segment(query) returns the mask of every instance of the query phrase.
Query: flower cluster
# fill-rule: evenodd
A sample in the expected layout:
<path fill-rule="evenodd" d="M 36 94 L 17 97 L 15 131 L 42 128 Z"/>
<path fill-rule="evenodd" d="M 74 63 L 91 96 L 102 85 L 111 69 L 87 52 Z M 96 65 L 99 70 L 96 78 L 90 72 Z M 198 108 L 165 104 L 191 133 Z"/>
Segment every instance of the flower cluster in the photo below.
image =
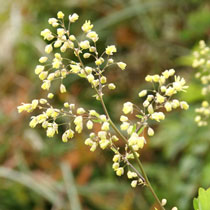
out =
<path fill-rule="evenodd" d="M 136 169 L 132 164 L 133 159 L 139 156 L 139 150 L 144 147 L 146 140 L 142 133 L 146 129 L 149 136 L 154 136 L 154 131 L 149 124 L 150 119 L 159 122 L 165 119 L 165 111 L 169 112 L 179 107 L 185 110 L 189 107 L 187 103 L 173 98 L 174 95 L 181 91 L 185 91 L 187 87 L 183 78 L 175 75 L 175 69 L 166 70 L 160 75 L 150 75 L 146 76 L 145 80 L 153 84 L 154 89 L 150 90 L 143 90 L 139 93 L 139 97 L 145 99 L 141 108 L 131 102 L 124 103 L 122 110 L 124 114 L 120 116 L 120 131 L 113 123 L 106 109 L 103 99 L 103 89 L 106 87 L 111 90 L 116 88 L 115 83 L 109 83 L 104 73 L 108 67 L 115 64 L 122 70 L 126 70 L 126 64 L 122 62 L 115 62 L 112 56 L 117 52 L 117 48 L 113 45 L 108 45 L 100 55 L 97 49 L 98 34 L 93 29 L 93 25 L 90 20 L 85 21 L 81 28 L 84 35 L 85 39 L 81 40 L 71 33 L 71 25 L 78 20 L 79 16 L 76 13 L 69 15 L 67 27 L 64 20 L 65 16 L 61 11 L 57 13 L 57 18 L 50 18 L 48 22 L 52 27 L 57 28 L 55 33 L 48 29 L 44 29 L 40 34 L 48 43 L 45 48 L 45 52 L 49 54 L 56 49 L 52 61 L 49 56 L 44 56 L 39 59 L 40 64 L 36 66 L 35 72 L 39 77 L 42 82 L 41 88 L 48 91 L 47 99 L 36 99 L 27 104 L 23 104 L 18 107 L 19 112 L 25 111 L 30 112 L 36 109 L 42 110 L 40 114 L 31 118 L 29 125 L 33 128 L 40 124 L 46 131 L 46 136 L 51 137 L 60 132 L 59 126 L 65 126 L 65 130 L 62 134 L 62 142 L 67 142 L 74 137 L 75 133 L 80 133 L 85 129 L 90 132 L 88 137 L 83 142 L 90 147 L 90 151 L 94 152 L 98 148 L 111 150 L 114 154 L 113 159 L 113 168 L 117 176 L 122 176 L 125 172 L 125 168 L 127 168 L 127 176 L 131 181 L 131 186 L 144 185 L 148 184 L 145 179 Z M 75 74 L 87 80 L 95 91 L 95 98 L 101 101 L 105 114 L 100 114 L 94 110 L 86 110 L 73 103 L 65 102 L 62 108 L 54 108 L 49 101 L 55 96 L 50 91 L 51 85 L 54 80 L 60 80 L 60 92 L 63 93 L 67 92 L 67 88 L 63 83 L 64 79 L 72 74 Z M 64 53 L 70 49 L 74 54 L 74 59 L 66 58 Z M 137 122 L 131 122 L 128 115 L 136 112 Z M 125 146 L 123 149 L 118 146 L 117 141 L 124 140 Z M 100 125 L 100 130 L 94 133 L 94 124 Z M 87 65 L 89 58 L 94 59 L 93 64 Z M 119 131 L 126 132 L 126 137 Z"/>
<path fill-rule="evenodd" d="M 208 96 L 210 92 L 210 48 L 206 46 L 206 44 L 202 39 L 199 43 L 199 46 L 197 50 L 193 52 L 194 59 L 192 65 L 192 67 L 198 69 L 198 71 L 195 75 L 196 78 L 200 79 L 202 86 L 203 86 L 201 92 L 204 97 L 205 97 L 205 101 L 203 101 L 200 108 L 198 108 L 195 110 L 197 114 L 195 118 L 195 122 L 197 122 L 198 126 L 207 126 L 208 124 L 208 120 L 210 117 L 210 107 L 208 101 Z"/>
<path fill-rule="evenodd" d="M 142 129 L 148 128 L 147 132 L 149 136 L 154 136 L 154 131 L 149 125 L 149 120 L 153 120 L 159 122 L 165 119 L 164 111 L 169 112 L 179 107 L 182 109 L 187 110 L 190 106 L 184 101 L 180 101 L 172 97 L 181 91 L 184 91 L 189 87 L 185 85 L 185 79 L 175 75 L 175 69 L 169 69 L 171 70 L 166 70 L 160 75 L 150 75 L 146 76 L 145 80 L 153 84 L 154 89 L 150 90 L 143 90 L 139 93 L 139 97 L 144 99 L 142 107 L 136 105 L 131 102 L 124 103 L 122 111 L 125 115 L 122 115 L 120 119 L 122 123 L 120 127 L 122 131 L 127 131 L 127 134 L 130 136 L 128 140 L 129 145 L 133 146 L 133 149 L 137 151 L 143 147 L 146 141 L 144 137 L 139 137 L 139 135 L 142 131 Z M 126 115 L 131 114 L 135 111 L 138 122 L 136 123 L 131 123 Z M 173 82 L 170 81 L 173 80 Z"/>
<path fill-rule="evenodd" d="M 76 13 L 69 15 L 68 20 L 68 28 L 66 27 L 64 19 L 64 15 L 61 11 L 57 13 L 57 18 L 50 18 L 48 22 L 52 27 L 57 28 L 56 33 L 51 31 L 50 29 L 45 29 L 41 32 L 41 36 L 46 40 L 50 42 L 45 48 L 46 54 L 50 54 L 53 50 L 57 50 L 52 61 L 46 56 L 40 58 L 39 60 L 40 64 L 35 67 L 35 72 L 43 82 L 41 88 L 45 90 L 49 90 L 51 86 L 52 81 L 60 79 L 61 83 L 60 88 L 60 92 L 62 93 L 66 92 L 66 88 L 63 84 L 63 80 L 70 74 L 76 74 L 81 77 L 86 78 L 93 87 L 103 89 L 104 87 L 108 87 L 111 90 L 115 89 L 115 84 L 111 83 L 107 83 L 107 78 L 103 76 L 103 72 L 111 65 L 116 64 L 120 69 L 125 70 L 126 64 L 122 62 L 115 62 L 111 56 L 118 51 L 114 45 L 107 46 L 104 52 L 100 56 L 96 48 L 96 44 L 99 39 L 98 34 L 93 30 L 93 25 L 90 20 L 86 21 L 81 28 L 85 36 L 85 40 L 78 40 L 75 35 L 70 32 L 72 23 L 76 22 L 79 17 Z M 77 59 L 76 61 L 65 57 L 63 54 L 68 50 L 72 50 Z M 90 58 L 94 58 L 95 62 L 93 66 L 85 66 L 83 63 Z"/>

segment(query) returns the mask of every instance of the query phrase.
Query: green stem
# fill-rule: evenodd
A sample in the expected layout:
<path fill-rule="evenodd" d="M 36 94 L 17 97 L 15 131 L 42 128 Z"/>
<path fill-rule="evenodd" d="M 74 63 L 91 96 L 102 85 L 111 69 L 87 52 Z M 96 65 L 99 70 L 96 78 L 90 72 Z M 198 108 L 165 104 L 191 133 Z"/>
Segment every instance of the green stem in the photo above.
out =
<path fill-rule="evenodd" d="M 160 201 L 153 188 L 152 187 L 150 182 L 148 178 L 141 162 L 137 155 L 132 146 L 129 146 L 128 142 L 126 138 L 118 129 L 113 122 L 110 117 L 105 104 L 101 93 L 99 92 L 95 86 L 93 86 L 94 89 L 98 95 L 104 111 L 106 115 L 108 118 L 110 124 L 115 131 L 122 139 L 128 146 L 129 148 L 132 152 L 140 170 L 145 180 L 146 184 L 153 195 L 155 199 L 159 205 L 159 206 L 161 210 L 165 210 L 166 209 L 162 206 Z M 76 53 L 81 64 L 84 69 L 84 65 L 78 53 Z"/>
<path fill-rule="evenodd" d="M 142 164 L 136 153 L 132 147 L 128 145 L 129 149 L 131 150 L 138 165 L 139 169 L 140 169 L 143 176 L 145 180 L 147 186 L 153 195 L 153 196 L 159 205 L 160 209 L 165 210 L 165 209 L 161 204 L 161 203 L 152 186 L 151 185 L 151 184 L 144 169 Z M 127 145 L 128 143 L 128 142 L 126 138 L 124 136 L 115 125 L 111 119 L 108 112 L 104 102 L 103 99 L 102 95 L 100 94 L 96 88 L 95 89 L 99 97 L 103 108 L 105 113 L 107 116 L 110 124 L 115 131 L 123 140 Z"/>

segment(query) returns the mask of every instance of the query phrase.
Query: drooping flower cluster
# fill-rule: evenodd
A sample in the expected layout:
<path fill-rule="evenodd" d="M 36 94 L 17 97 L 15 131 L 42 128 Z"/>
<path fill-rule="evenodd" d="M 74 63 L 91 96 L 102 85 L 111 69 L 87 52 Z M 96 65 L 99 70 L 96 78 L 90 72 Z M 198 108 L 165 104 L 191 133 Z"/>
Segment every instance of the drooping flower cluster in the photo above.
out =
<path fill-rule="evenodd" d="M 130 102 L 124 103 L 122 110 L 124 114 L 120 118 L 121 123 L 120 127 L 121 131 L 126 132 L 128 136 L 125 155 L 119 154 L 119 150 L 115 151 L 115 155 L 113 159 L 114 163 L 113 168 L 118 176 L 121 176 L 124 172 L 124 168 L 120 166 L 119 162 L 128 162 L 126 163 L 129 167 L 130 163 L 130 159 L 134 158 L 132 153 L 128 152 L 132 150 L 135 151 L 137 155 L 139 155 L 137 152 L 145 146 L 146 140 L 142 134 L 144 130 L 148 130 L 147 131 L 148 136 L 154 136 L 154 131 L 150 125 L 150 121 L 153 120 L 159 122 L 165 119 L 165 112 L 169 112 L 180 107 L 182 109 L 187 110 L 190 106 L 184 101 L 180 101 L 174 98 L 174 95 L 181 91 L 186 91 L 187 88 L 185 80 L 179 76 L 175 76 L 175 72 L 174 68 L 169 70 L 165 70 L 161 75 L 150 75 L 146 76 L 145 80 L 153 84 L 154 89 L 150 90 L 142 90 L 139 94 L 140 98 L 144 99 L 143 103 L 141 107 Z M 130 186 L 134 187 L 137 185 L 145 184 L 143 177 L 137 176 L 136 171 L 130 171 L 129 169 L 127 174 L 129 179 L 133 179 Z M 129 121 L 129 115 L 135 113 L 138 122 Z M 129 148 L 129 150 L 126 149 Z"/>
<path fill-rule="evenodd" d="M 103 89 L 106 87 L 111 90 L 116 88 L 115 83 L 108 83 L 107 79 L 104 73 L 109 66 L 116 64 L 121 70 L 125 70 L 126 64 L 122 62 L 115 62 L 112 56 L 117 52 L 117 48 L 113 45 L 107 46 L 103 53 L 100 55 L 97 49 L 98 34 L 93 29 L 93 25 L 90 20 L 85 21 L 81 28 L 85 36 L 84 40 L 77 39 L 75 35 L 71 33 L 71 24 L 77 21 L 79 17 L 76 13 L 69 15 L 67 27 L 64 20 L 65 15 L 61 11 L 57 13 L 57 18 L 50 18 L 48 22 L 52 27 L 57 28 L 55 33 L 46 28 L 41 32 L 41 36 L 50 43 L 45 46 L 45 52 L 49 54 L 56 49 L 52 60 L 46 56 L 41 57 L 35 69 L 35 74 L 37 74 L 42 82 L 41 88 L 50 92 L 51 85 L 54 80 L 60 80 L 60 92 L 63 93 L 67 92 L 67 88 L 63 83 L 66 77 L 75 74 L 87 80 L 95 91 L 95 98 L 101 102 L 106 114 L 100 114 L 94 110 L 86 110 L 81 107 L 77 107 L 74 103 L 64 102 L 62 109 L 55 108 L 50 104 L 50 100 L 54 97 L 53 93 L 49 92 L 46 99 L 35 99 L 30 103 L 19 106 L 17 111 L 22 112 L 22 111 L 31 112 L 37 109 L 41 110 L 40 114 L 31 118 L 29 125 L 33 128 L 40 124 L 46 131 L 46 136 L 51 137 L 60 132 L 59 126 L 65 126 L 65 130 L 62 134 L 62 142 L 67 142 L 74 137 L 75 133 L 80 133 L 85 129 L 90 131 L 88 138 L 83 142 L 90 147 L 90 151 L 94 152 L 98 148 L 112 150 L 114 154 L 113 159 L 113 169 L 118 177 L 125 173 L 125 168 L 127 168 L 127 176 L 131 181 L 131 186 L 135 187 L 138 185 L 146 185 L 145 179 L 135 168 L 132 164 L 132 160 L 136 157 L 139 157 L 139 150 L 143 148 L 146 140 L 142 133 L 143 129 L 147 129 L 148 135 L 153 137 L 154 131 L 149 124 L 149 120 L 154 120 L 159 122 L 165 118 L 164 111 L 168 112 L 179 107 L 182 109 L 188 109 L 188 105 L 185 101 L 181 101 L 172 98 L 176 93 L 186 90 L 185 80 L 179 76 L 175 76 L 175 70 L 172 69 L 164 71 L 161 75 L 149 75 L 144 79 L 148 82 L 153 83 L 154 89 L 149 91 L 145 89 L 139 93 L 139 97 L 144 98 L 143 106 L 139 107 L 131 102 L 124 103 L 123 108 L 123 114 L 120 118 L 120 130 L 127 133 L 125 138 L 113 123 L 109 115 L 106 110 L 103 100 Z M 74 54 L 77 59 L 66 58 L 64 53 L 70 49 Z M 123 149 L 116 146 L 119 139 L 124 139 L 126 145 Z M 128 114 L 136 113 L 137 122 L 130 122 Z M 94 125 L 99 124 L 101 129 L 97 132 L 94 132 Z M 94 59 L 93 65 L 86 65 L 89 58 Z M 167 82 L 170 78 L 174 82 Z"/>
<path fill-rule="evenodd" d="M 201 92 L 204 97 L 205 97 L 205 102 L 204 100 L 201 104 L 201 107 L 195 110 L 197 114 L 195 118 L 195 122 L 197 122 L 198 126 L 207 126 L 208 124 L 208 120 L 210 117 L 210 108 L 209 104 L 210 84 L 210 49 L 202 39 L 199 43 L 199 46 L 197 50 L 193 52 L 194 59 L 192 65 L 192 67 L 198 69 L 198 71 L 195 75 L 196 78 L 200 79 L 202 86 L 203 86 Z"/>
<path fill-rule="evenodd" d="M 175 75 L 175 69 L 169 69 L 171 70 L 166 70 L 160 75 L 150 75 L 146 76 L 145 80 L 153 84 L 154 89 L 150 90 L 143 90 L 139 93 L 139 97 L 144 99 L 142 107 L 140 107 L 130 102 L 124 103 L 122 111 L 126 115 L 131 113 L 136 112 L 136 117 L 138 118 L 138 122 L 134 124 L 134 123 L 130 122 L 127 116 L 122 115 L 120 119 L 122 123 L 120 127 L 122 131 L 127 131 L 127 134 L 130 136 L 128 140 L 129 144 L 133 146 L 134 150 L 138 151 L 137 150 L 143 147 L 145 141 L 144 137 L 139 137 L 138 134 L 142 132 L 142 128 L 148 128 L 147 131 L 149 136 L 154 136 L 154 131 L 149 125 L 149 120 L 154 120 L 158 122 L 165 119 L 164 111 L 169 112 L 179 107 L 182 109 L 187 110 L 190 106 L 184 101 L 180 101 L 172 97 L 181 91 L 184 91 L 189 87 L 185 85 L 185 79 Z M 169 81 L 173 79 L 173 82 Z"/>

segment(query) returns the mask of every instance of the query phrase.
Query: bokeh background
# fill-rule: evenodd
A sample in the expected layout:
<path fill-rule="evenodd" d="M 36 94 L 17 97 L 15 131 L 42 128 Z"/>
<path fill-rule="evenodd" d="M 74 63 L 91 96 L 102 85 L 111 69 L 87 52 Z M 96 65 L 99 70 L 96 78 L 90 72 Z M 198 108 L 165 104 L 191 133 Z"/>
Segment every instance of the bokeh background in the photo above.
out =
<path fill-rule="evenodd" d="M 210 34 L 210 0 L 82 0 L 0 0 L 0 136 L 0 210 L 7 210 L 83 210 L 151 210 L 155 204 L 153 198 L 148 190 L 143 188 L 132 189 L 126 177 L 117 177 L 111 168 L 112 158 L 111 153 L 98 150 L 92 154 L 84 144 L 85 133 L 76 136 L 74 140 L 68 143 L 62 143 L 60 136 L 50 139 L 46 137 L 42 128 L 31 129 L 28 125 L 30 118 L 29 114 L 18 114 L 16 108 L 22 102 L 29 102 L 34 98 L 46 97 L 46 93 L 40 89 L 40 82 L 34 74 L 34 70 L 39 58 L 44 52 L 45 43 L 40 36 L 40 31 L 48 26 L 47 19 L 56 15 L 58 10 L 62 10 L 66 15 L 76 12 L 80 15 L 80 19 L 74 30 L 78 35 L 83 21 L 90 18 L 95 25 L 95 29 L 100 35 L 99 49 L 103 49 L 108 44 L 116 44 L 118 48 L 116 59 L 126 62 L 128 66 L 126 72 L 115 70 L 108 72 L 108 78 L 118 84 L 117 89 L 108 94 L 105 101 L 115 121 L 119 117 L 122 103 L 129 100 L 141 103 L 136 94 L 146 86 L 143 78 L 148 74 L 158 73 L 166 69 L 175 68 L 179 74 L 185 77 L 190 87 L 188 93 L 179 96 L 190 104 L 190 110 L 185 112 L 179 110 L 167 115 L 167 119 L 159 125 L 154 125 L 156 135 L 150 139 L 141 154 L 141 158 L 152 183 L 159 197 L 168 199 L 167 210 L 177 205 L 180 210 L 192 210 L 192 198 L 197 195 L 198 186 L 206 188 L 210 186 L 210 127 L 198 128 L 194 122 L 195 115 L 194 110 L 203 99 L 200 93 L 200 84 L 194 77 L 195 70 L 190 67 L 192 58 L 191 53 L 200 39 L 209 40 Z M 73 101 L 87 108 L 94 108 L 103 113 L 100 107 L 91 97 L 92 91 L 82 79 L 74 77 L 68 80 L 67 85 L 69 94 L 60 94 L 54 90 L 56 94 L 54 102 L 55 106 L 60 104 L 67 100 Z"/>

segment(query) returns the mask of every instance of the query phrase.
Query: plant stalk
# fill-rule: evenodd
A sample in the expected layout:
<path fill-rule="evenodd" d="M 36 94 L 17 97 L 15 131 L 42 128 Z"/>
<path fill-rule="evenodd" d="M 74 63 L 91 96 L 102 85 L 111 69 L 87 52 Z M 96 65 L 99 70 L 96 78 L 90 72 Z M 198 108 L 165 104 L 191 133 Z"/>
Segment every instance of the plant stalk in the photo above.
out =
<path fill-rule="evenodd" d="M 132 152 L 140 170 L 145 180 L 146 184 L 151 192 L 157 203 L 159 204 L 160 210 L 165 210 L 165 209 L 162 205 L 159 199 L 151 185 L 151 184 L 148 178 L 141 162 L 137 155 L 132 146 L 129 146 L 127 139 L 124 136 L 115 125 L 111 119 L 111 117 L 110 117 L 103 99 L 102 95 L 97 89 L 94 85 L 93 87 L 94 89 L 98 95 L 104 111 L 108 119 L 110 124 L 115 131 L 122 140 L 127 144 L 129 148 Z M 78 53 L 76 53 L 81 64 L 84 69 L 84 65 Z"/>
<path fill-rule="evenodd" d="M 161 202 L 155 192 L 149 180 L 145 171 L 141 162 L 136 153 L 132 147 L 128 145 L 129 148 L 132 152 L 136 161 L 141 172 L 145 180 L 147 186 L 151 192 L 153 196 L 158 204 L 161 210 L 165 210 L 166 209 L 162 206 Z M 95 89 L 100 99 L 100 101 L 104 110 L 104 111 L 108 118 L 110 124 L 115 131 L 123 140 L 127 145 L 128 143 L 128 142 L 126 138 L 124 136 L 115 125 L 111 119 L 108 112 L 102 96 L 98 91 L 95 87 Z"/>

